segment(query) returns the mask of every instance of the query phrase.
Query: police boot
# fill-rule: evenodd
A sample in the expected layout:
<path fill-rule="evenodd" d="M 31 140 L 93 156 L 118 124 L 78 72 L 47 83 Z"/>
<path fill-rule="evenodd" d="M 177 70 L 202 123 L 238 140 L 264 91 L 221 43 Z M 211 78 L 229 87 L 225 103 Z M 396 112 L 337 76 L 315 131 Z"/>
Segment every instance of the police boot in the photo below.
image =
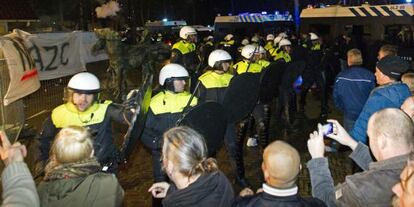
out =
<path fill-rule="evenodd" d="M 299 111 L 300 113 L 304 113 L 305 111 L 306 99 L 307 93 L 309 89 L 310 88 L 305 88 L 303 86 L 300 94 L 299 107 Z"/>
<path fill-rule="evenodd" d="M 248 120 L 245 120 L 241 122 L 240 121 L 239 128 L 236 139 L 236 151 L 234 159 L 236 168 L 236 181 L 238 185 L 242 188 L 249 187 L 250 185 L 248 181 L 246 180 L 245 176 L 245 172 L 243 155 L 243 151 L 244 137 L 246 136 Z"/>
<path fill-rule="evenodd" d="M 258 137 L 260 144 L 262 152 L 263 152 L 266 147 L 267 146 L 269 141 L 268 140 L 268 136 L 267 129 L 266 125 L 264 121 L 262 121 L 258 123 L 257 128 L 258 133 Z"/>

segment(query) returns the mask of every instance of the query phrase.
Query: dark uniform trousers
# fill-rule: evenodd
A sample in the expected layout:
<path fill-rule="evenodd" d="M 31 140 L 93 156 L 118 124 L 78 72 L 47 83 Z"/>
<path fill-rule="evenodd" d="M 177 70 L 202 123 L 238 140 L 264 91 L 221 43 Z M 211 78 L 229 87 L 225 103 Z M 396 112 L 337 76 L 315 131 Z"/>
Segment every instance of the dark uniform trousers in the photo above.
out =
<path fill-rule="evenodd" d="M 326 80 L 324 68 L 322 61 L 323 54 L 321 50 L 321 45 L 317 44 L 311 47 L 308 54 L 307 66 L 302 76 L 303 78 L 303 83 L 301 92 L 300 105 L 300 110 L 304 113 L 304 108 L 306 104 L 306 96 L 311 86 L 312 86 L 315 82 L 320 91 L 321 111 L 321 115 L 327 115 L 328 111 L 327 99 L 326 84 Z"/>

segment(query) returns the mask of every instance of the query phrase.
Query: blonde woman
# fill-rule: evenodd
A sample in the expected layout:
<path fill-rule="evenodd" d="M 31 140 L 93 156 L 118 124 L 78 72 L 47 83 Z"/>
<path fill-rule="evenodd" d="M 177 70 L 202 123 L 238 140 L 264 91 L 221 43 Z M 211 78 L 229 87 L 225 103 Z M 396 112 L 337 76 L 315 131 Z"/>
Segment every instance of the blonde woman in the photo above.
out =
<path fill-rule="evenodd" d="M 155 198 L 164 198 L 163 203 L 163 207 L 175 206 L 173 207 L 190 206 L 205 207 L 203 206 L 226 207 L 231 206 L 234 196 L 232 187 L 226 176 L 219 170 L 215 159 L 211 158 L 207 158 L 207 150 L 205 142 L 202 136 L 191 128 L 185 127 L 177 127 L 171 129 L 164 133 L 164 143 L 162 151 L 163 155 L 163 166 L 166 173 L 172 182 L 171 184 L 164 182 L 154 183 L 149 190 Z"/>
<path fill-rule="evenodd" d="M 122 188 L 119 184 L 116 177 L 113 174 L 101 173 L 101 166 L 94 156 L 93 146 L 90 133 L 86 128 L 75 126 L 69 126 L 61 130 L 57 135 L 53 143 L 50 153 L 50 160 L 45 169 L 45 175 L 44 180 L 38 185 L 38 191 L 40 199 L 40 203 L 42 207 L 53 206 L 121 206 L 124 193 Z"/>

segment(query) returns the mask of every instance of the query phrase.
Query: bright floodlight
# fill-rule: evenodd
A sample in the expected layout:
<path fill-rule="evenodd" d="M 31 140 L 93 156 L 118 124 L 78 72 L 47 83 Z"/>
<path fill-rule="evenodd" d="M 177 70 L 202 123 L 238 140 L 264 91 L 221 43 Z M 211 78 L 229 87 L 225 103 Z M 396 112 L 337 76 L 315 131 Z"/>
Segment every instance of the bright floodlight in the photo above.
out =
<path fill-rule="evenodd" d="M 166 18 L 165 18 L 161 21 L 166 22 L 169 20 Z"/>

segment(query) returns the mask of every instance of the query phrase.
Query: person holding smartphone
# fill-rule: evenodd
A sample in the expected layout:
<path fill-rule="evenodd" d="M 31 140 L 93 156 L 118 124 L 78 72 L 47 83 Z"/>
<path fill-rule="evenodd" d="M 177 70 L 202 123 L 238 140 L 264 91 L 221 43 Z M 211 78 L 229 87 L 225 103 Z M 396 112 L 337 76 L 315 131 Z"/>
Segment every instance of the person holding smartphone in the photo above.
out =
<path fill-rule="evenodd" d="M 352 138 L 340 124 L 335 120 L 327 120 L 333 124 L 333 131 L 325 136 L 335 140 L 344 145 L 350 147 L 353 151 L 349 156 L 365 171 L 347 176 L 345 182 L 341 183 L 334 187 L 333 179 L 329 170 L 328 161 L 324 154 L 323 126 L 319 124 L 318 129 L 311 134 L 308 143 L 308 149 L 312 158 L 307 164 L 310 175 L 313 196 L 322 200 L 329 206 L 390 206 L 393 194 L 392 187 L 399 182 L 401 172 L 406 165 L 406 161 L 410 153 L 414 146 L 414 123 L 408 115 L 399 109 L 390 108 L 379 111 L 373 114 L 368 122 L 369 149 L 365 144 Z M 377 161 L 374 163 L 370 154 L 370 150 Z"/>

